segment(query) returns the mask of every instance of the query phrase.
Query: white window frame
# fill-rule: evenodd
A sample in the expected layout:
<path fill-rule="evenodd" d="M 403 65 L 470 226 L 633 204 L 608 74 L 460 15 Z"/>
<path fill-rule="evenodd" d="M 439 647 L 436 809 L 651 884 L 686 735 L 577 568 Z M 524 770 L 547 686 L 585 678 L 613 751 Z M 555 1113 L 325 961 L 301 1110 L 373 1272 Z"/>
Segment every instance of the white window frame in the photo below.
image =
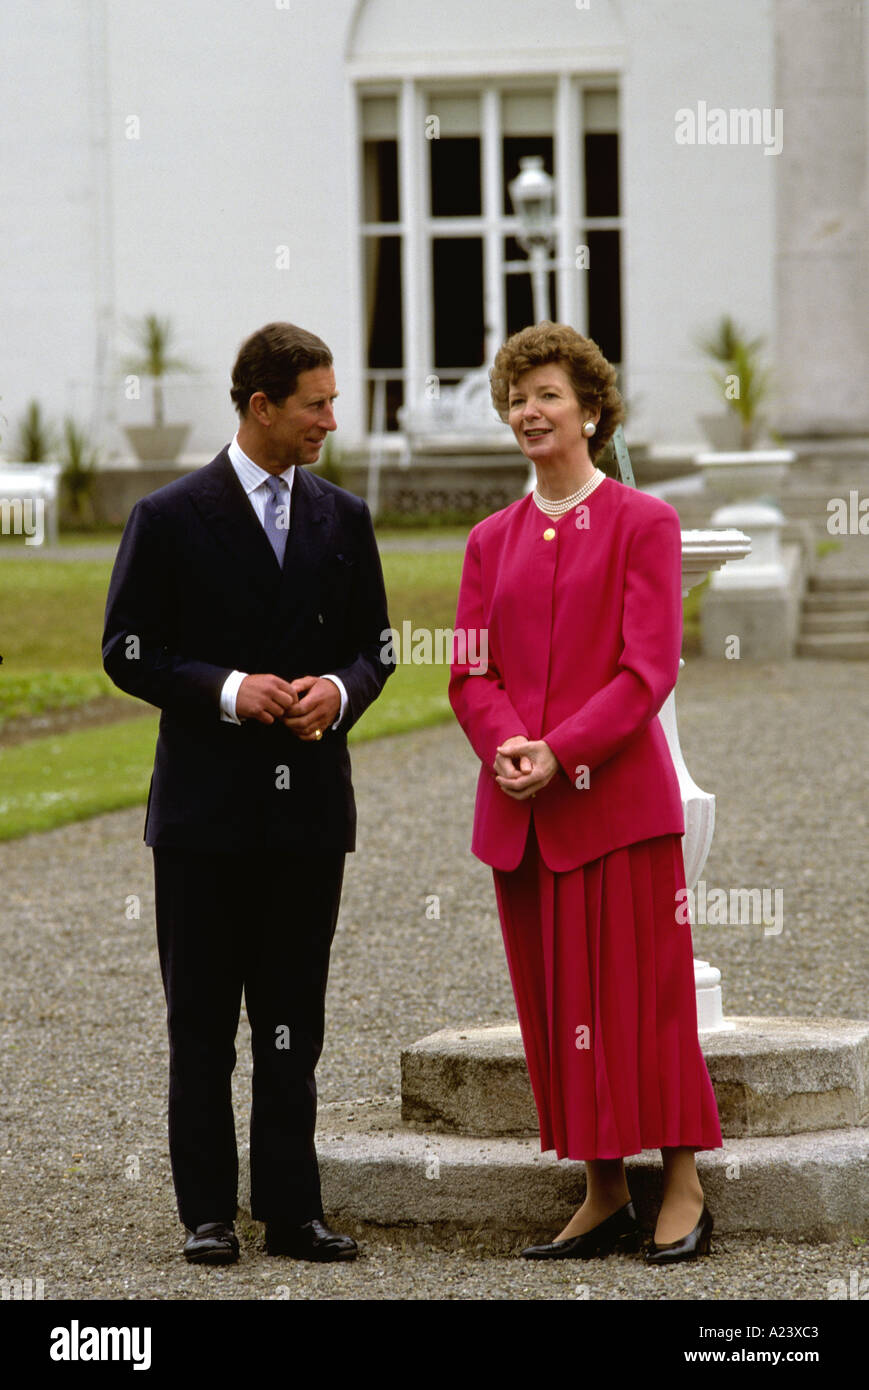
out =
<path fill-rule="evenodd" d="M 426 377 L 437 369 L 431 359 L 433 331 L 430 242 L 433 235 L 466 233 L 483 240 L 484 323 L 489 327 L 485 348 L 487 364 L 506 335 L 506 300 L 503 240 L 519 231 L 516 217 L 502 212 L 500 94 L 547 88 L 552 91 L 556 214 L 554 257 L 560 317 L 587 326 L 586 276 L 575 267 L 576 246 L 587 244 L 588 231 L 612 229 L 620 230 L 622 360 L 618 365 L 624 386 L 626 346 L 626 225 L 623 177 L 623 138 L 619 143 L 619 216 L 587 218 L 579 205 L 583 181 L 584 94 L 592 90 L 616 90 L 619 100 L 618 132 L 622 135 L 623 85 L 619 65 L 600 71 L 506 69 L 486 76 L 435 72 L 374 80 L 357 73 L 350 78 L 352 157 L 350 161 L 353 263 L 351 276 L 355 342 L 361 383 L 362 435 L 367 441 L 401 449 L 404 440 L 400 432 L 375 433 L 368 429 L 368 385 L 376 376 L 401 377 L 406 405 L 422 395 Z M 431 217 L 425 129 L 426 107 L 440 88 L 445 96 L 464 91 L 479 96 L 481 113 L 481 216 L 465 217 Z M 367 325 L 365 321 L 365 240 L 370 235 L 396 235 L 401 237 L 403 369 L 374 371 L 367 366 Z M 361 103 L 368 96 L 397 97 L 399 214 L 397 223 L 365 222 L 361 179 Z"/>

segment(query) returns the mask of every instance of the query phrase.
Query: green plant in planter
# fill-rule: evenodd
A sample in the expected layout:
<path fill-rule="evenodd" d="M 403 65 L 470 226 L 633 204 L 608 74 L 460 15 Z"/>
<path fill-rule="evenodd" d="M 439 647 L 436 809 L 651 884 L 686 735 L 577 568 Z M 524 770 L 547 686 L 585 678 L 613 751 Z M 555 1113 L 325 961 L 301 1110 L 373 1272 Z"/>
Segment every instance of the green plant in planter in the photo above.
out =
<path fill-rule="evenodd" d="M 720 365 L 721 370 L 715 370 L 711 374 L 720 391 L 726 407 L 738 417 L 740 423 L 741 447 L 747 451 L 753 447 L 759 423 L 759 409 L 771 396 L 772 373 L 761 364 L 761 354 L 765 341 L 763 337 L 748 338 L 728 315 L 723 315 L 713 332 L 698 339 L 698 345 L 704 354 Z"/>
<path fill-rule="evenodd" d="M 188 372 L 194 370 L 185 360 L 171 355 L 175 333 L 171 320 L 150 313 L 138 320 L 130 320 L 128 327 L 129 335 L 139 349 L 138 355 L 128 357 L 124 363 L 124 371 L 150 378 L 153 384 L 153 425 L 160 429 L 165 423 L 163 388 L 163 378 L 172 371 Z"/>
<path fill-rule="evenodd" d="M 62 482 L 68 496 L 72 513 L 78 523 L 87 520 L 91 525 L 95 519 L 92 492 L 97 454 L 90 444 L 87 434 L 72 418 L 67 417 L 64 422 L 63 439 L 63 465 Z"/>
<path fill-rule="evenodd" d="M 16 462 L 39 463 L 52 459 L 57 449 L 57 438 L 54 430 L 48 423 L 43 415 L 41 405 L 34 399 L 29 402 L 19 427 L 18 440 L 16 448 Z"/>

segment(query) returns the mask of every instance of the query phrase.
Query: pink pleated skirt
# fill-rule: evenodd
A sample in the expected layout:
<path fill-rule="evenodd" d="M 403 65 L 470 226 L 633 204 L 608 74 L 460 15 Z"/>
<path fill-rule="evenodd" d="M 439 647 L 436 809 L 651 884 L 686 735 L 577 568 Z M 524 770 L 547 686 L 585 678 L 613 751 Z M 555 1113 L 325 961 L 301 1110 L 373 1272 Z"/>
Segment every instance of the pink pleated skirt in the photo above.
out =
<path fill-rule="evenodd" d="M 541 1150 L 554 1150 L 559 1158 L 606 1160 L 664 1147 L 718 1148 L 723 1145 L 716 1101 L 698 1037 L 690 924 L 677 921 L 677 890 L 686 887 L 680 835 L 667 835 L 620 848 L 571 872 L 553 873 L 541 859 L 532 817 L 524 858 L 514 872 L 493 871 L 503 935 L 531 1083 L 539 1116 Z"/>

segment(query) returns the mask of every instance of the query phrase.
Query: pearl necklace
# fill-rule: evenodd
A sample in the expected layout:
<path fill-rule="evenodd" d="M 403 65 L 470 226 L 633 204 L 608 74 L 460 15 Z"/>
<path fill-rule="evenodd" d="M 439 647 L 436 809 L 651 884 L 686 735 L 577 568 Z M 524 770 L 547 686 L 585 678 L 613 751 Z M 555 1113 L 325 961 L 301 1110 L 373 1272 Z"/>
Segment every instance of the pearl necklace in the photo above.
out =
<path fill-rule="evenodd" d="M 605 478 L 606 474 L 596 467 L 591 478 L 575 492 L 566 498 L 555 500 L 544 498 L 536 487 L 533 492 L 533 500 L 540 510 L 550 517 L 560 517 L 579 504 L 594 491 Z"/>

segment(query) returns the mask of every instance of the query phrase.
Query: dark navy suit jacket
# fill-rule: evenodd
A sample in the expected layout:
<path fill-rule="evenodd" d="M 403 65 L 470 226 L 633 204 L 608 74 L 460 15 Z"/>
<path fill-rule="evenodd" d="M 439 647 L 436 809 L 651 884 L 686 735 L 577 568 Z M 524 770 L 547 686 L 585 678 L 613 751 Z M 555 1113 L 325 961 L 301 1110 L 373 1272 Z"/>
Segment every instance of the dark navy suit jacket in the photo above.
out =
<path fill-rule="evenodd" d="M 233 851 L 272 847 L 354 850 L 356 816 L 346 732 L 381 691 L 395 665 L 380 658 L 389 624 L 381 566 L 368 507 L 360 498 L 298 467 L 294 473 L 288 541 L 282 570 L 224 449 L 209 465 L 144 497 L 132 509 L 116 558 L 107 601 L 102 651 L 105 669 L 118 687 L 162 709 L 144 837 L 149 846 Z M 339 730 L 327 729 L 319 742 L 302 742 L 279 722 L 268 726 L 252 719 L 239 725 L 221 720 L 219 701 L 224 682 L 233 669 L 292 678 L 329 672 L 343 680 L 349 698 Z"/>

